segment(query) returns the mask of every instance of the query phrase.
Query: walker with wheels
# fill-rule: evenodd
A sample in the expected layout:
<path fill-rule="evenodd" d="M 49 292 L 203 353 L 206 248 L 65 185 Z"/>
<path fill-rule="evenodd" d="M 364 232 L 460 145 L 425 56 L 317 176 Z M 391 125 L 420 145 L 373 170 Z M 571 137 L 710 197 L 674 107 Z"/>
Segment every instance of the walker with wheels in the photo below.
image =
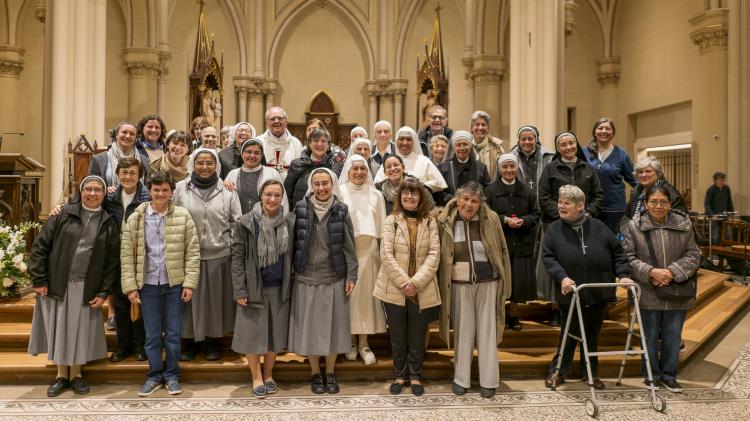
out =
<path fill-rule="evenodd" d="M 590 416 L 596 418 L 599 412 L 599 407 L 596 399 L 590 362 L 590 357 L 609 355 L 622 355 L 622 360 L 616 385 L 620 385 L 624 371 L 627 356 L 643 355 L 647 373 L 648 386 L 651 396 L 651 405 L 654 410 L 662 413 L 666 411 L 666 402 L 656 391 L 653 379 L 646 342 L 642 329 L 640 335 L 634 334 L 634 322 L 637 320 L 639 326 L 643 326 L 639 307 L 640 287 L 636 284 L 596 283 L 576 286 L 572 288 L 573 295 L 571 305 L 567 317 L 561 343 L 558 349 L 562 352 L 569 337 L 574 340 L 582 342 L 584 353 L 583 357 L 586 364 L 587 376 L 589 382 L 591 397 L 586 399 L 585 404 L 586 413 Z M 579 291 L 590 288 L 618 288 L 626 287 L 634 298 L 633 316 L 629 317 L 629 323 L 624 351 L 589 352 L 587 344 Z M 581 338 L 569 333 L 570 325 L 574 311 L 577 313 Z M 641 350 L 630 350 L 631 337 L 635 335 L 641 338 Z M 555 373 L 556 380 L 559 376 L 563 356 L 559 356 Z M 555 391 L 557 385 L 554 381 L 550 389 Z"/>

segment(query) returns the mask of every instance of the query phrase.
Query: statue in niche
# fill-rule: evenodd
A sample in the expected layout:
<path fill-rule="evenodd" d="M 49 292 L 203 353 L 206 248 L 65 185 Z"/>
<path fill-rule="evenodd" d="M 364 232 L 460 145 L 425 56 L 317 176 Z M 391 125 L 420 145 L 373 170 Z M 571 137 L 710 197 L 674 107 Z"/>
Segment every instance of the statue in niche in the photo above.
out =
<path fill-rule="evenodd" d="M 215 96 L 214 107 L 214 112 L 215 118 L 213 126 L 217 128 L 221 127 L 222 107 L 220 100 L 221 100 L 220 96 L 217 94 L 213 96 Z"/>
<path fill-rule="evenodd" d="M 215 127 L 215 115 L 214 111 L 215 107 L 213 99 L 213 92 L 210 90 L 206 90 L 204 93 L 201 108 L 201 116 L 205 118 L 211 125 Z"/>

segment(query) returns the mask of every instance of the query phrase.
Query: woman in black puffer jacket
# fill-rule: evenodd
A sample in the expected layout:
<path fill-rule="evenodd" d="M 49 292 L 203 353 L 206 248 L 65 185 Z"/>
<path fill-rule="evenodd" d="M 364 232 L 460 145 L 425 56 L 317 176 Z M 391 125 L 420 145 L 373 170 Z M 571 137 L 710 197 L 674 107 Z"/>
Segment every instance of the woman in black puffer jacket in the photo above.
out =
<path fill-rule="evenodd" d="M 290 209 L 294 209 L 296 203 L 303 199 L 308 189 L 308 180 L 309 176 L 314 169 L 321 168 L 327 168 L 331 170 L 339 177 L 343 164 L 336 159 L 337 156 L 331 151 L 331 138 L 329 132 L 324 128 L 315 128 L 310 133 L 307 146 L 300 157 L 291 162 L 287 175 L 284 182 L 284 186 L 288 196 Z"/>

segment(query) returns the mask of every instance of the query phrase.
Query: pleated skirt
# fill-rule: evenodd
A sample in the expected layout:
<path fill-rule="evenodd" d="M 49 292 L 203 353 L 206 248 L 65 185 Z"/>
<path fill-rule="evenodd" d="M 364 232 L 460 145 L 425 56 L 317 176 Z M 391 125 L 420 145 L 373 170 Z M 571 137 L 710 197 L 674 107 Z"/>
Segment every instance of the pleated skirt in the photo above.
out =
<path fill-rule="evenodd" d="M 58 365 L 83 365 L 90 361 L 107 357 L 107 345 L 101 308 L 95 309 L 83 304 L 84 282 L 69 282 L 67 291 L 62 301 L 43 296 L 37 296 L 32 321 L 31 334 L 28 350 L 29 354 L 36 355 L 43 353 L 48 353 L 48 359 Z"/>
<path fill-rule="evenodd" d="M 349 311 L 349 298 L 345 293 L 345 284 L 344 279 L 330 283 L 318 285 L 295 282 L 293 288 L 289 329 L 289 351 L 301 355 L 313 355 L 322 356 L 334 353 L 343 353 L 349 351 L 351 347 L 351 335 Z"/>
<path fill-rule="evenodd" d="M 234 331 L 231 349 L 239 354 L 252 354 L 261 355 L 270 352 L 279 353 L 287 348 L 288 339 L 290 302 L 282 300 L 280 287 L 262 288 L 263 298 L 263 307 L 241 306 L 237 304 Z"/>
<path fill-rule="evenodd" d="M 219 338 L 225 334 L 233 331 L 235 323 L 235 314 L 236 304 L 233 299 L 233 293 L 231 275 L 231 255 L 219 258 L 200 261 L 200 280 L 197 288 L 193 293 L 192 299 L 184 306 L 182 338 L 191 338 L 197 341 L 203 341 L 206 337 Z"/>
<path fill-rule="evenodd" d="M 360 236 L 355 239 L 356 251 L 358 262 L 358 279 L 353 292 L 350 297 L 350 322 L 352 334 L 368 334 L 381 333 L 386 331 L 385 317 L 382 303 L 372 295 L 380 267 L 379 249 L 377 239 L 370 236 Z"/>

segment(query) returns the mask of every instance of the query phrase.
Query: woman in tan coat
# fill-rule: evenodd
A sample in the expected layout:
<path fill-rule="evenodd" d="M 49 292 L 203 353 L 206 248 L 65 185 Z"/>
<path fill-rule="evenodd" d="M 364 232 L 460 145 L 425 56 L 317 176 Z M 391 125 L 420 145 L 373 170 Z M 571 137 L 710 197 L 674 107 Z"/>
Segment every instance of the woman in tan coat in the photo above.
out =
<path fill-rule="evenodd" d="M 394 202 L 394 211 L 386 220 L 382 233 L 382 241 L 380 250 L 382 266 L 372 295 L 383 301 L 387 321 L 389 325 L 394 369 L 396 378 L 390 387 L 391 394 L 400 394 L 404 386 L 411 386 L 412 394 L 419 396 L 425 392 L 421 382 L 421 371 L 425 349 L 425 335 L 429 322 L 434 320 L 441 302 L 436 275 L 439 262 L 440 247 L 437 224 L 429 212 L 429 193 L 415 177 L 406 177 L 398 188 Z"/>

